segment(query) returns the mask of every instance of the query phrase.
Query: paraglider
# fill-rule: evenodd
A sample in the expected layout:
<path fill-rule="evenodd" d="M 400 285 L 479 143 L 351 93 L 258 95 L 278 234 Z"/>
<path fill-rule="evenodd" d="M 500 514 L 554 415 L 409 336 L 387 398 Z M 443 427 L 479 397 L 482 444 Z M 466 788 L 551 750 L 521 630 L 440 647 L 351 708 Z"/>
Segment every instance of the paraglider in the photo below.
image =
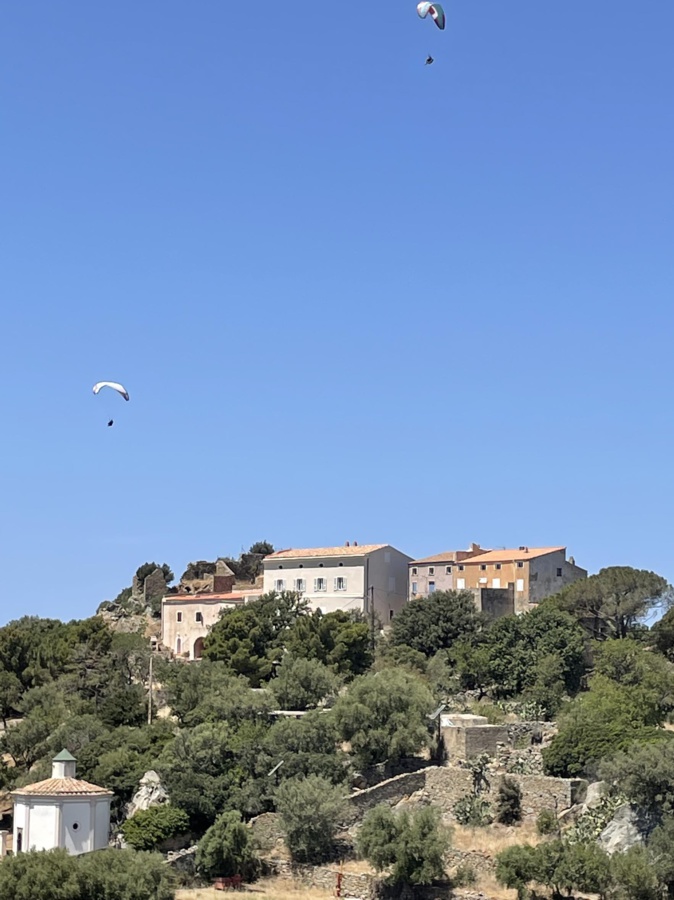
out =
<path fill-rule="evenodd" d="M 439 3 L 429 2 L 420 2 L 417 6 L 418 17 L 425 18 L 429 13 L 439 29 L 444 30 L 445 26 L 445 14 L 443 8 Z"/>
<path fill-rule="evenodd" d="M 108 421 L 107 426 L 109 427 L 113 426 L 114 422 L 112 419 Z"/>
<path fill-rule="evenodd" d="M 433 57 L 430 55 L 428 55 L 426 60 L 425 65 L 429 65 L 433 63 L 434 61 Z"/>
<path fill-rule="evenodd" d="M 105 387 L 108 387 L 118 392 L 127 402 L 129 399 L 129 395 L 125 388 L 121 384 L 113 382 L 103 381 L 105 382 L 100 382 L 94 385 L 93 390 L 93 394 L 98 394 L 101 389 Z"/>

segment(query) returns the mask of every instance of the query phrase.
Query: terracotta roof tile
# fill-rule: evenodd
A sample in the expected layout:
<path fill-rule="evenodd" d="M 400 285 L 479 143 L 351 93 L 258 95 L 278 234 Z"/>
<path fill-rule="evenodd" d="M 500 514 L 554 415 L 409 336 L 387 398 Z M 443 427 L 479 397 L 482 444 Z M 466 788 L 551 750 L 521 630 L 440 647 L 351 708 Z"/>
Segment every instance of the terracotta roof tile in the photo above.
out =
<path fill-rule="evenodd" d="M 550 554 L 555 552 L 567 550 L 564 546 L 556 546 L 558 547 L 536 548 L 529 548 L 525 550 L 514 549 L 494 550 L 460 561 L 463 566 L 494 563 L 505 563 L 519 561 L 526 561 Z"/>
<path fill-rule="evenodd" d="M 310 558 L 329 557 L 352 556 L 359 556 L 390 546 L 387 544 L 372 544 L 370 545 L 356 545 L 332 547 L 299 549 L 289 549 L 278 551 L 265 557 L 265 561 L 273 559 Z"/>
<path fill-rule="evenodd" d="M 471 551 L 461 551 L 451 550 L 431 556 L 414 560 L 408 565 L 415 566 L 419 564 L 447 563 L 452 564 L 463 562 L 467 559 L 477 558 L 478 554 L 481 558 L 485 554 L 493 551 L 483 549 L 482 550 L 473 552 Z"/>
<path fill-rule="evenodd" d="M 262 593 L 261 590 L 250 590 L 252 591 L 234 592 L 210 593 L 206 592 L 194 594 L 190 593 L 180 594 L 169 594 L 164 596 L 163 602 L 177 601 L 182 603 L 191 601 L 203 603 L 211 601 L 218 602 L 229 600 L 238 602 L 242 601 L 251 596 L 258 596 Z"/>
<path fill-rule="evenodd" d="M 85 781 L 74 778 L 51 778 L 13 791 L 12 795 L 20 796 L 27 795 L 80 795 L 84 794 L 91 795 L 112 795 L 113 792 Z"/>

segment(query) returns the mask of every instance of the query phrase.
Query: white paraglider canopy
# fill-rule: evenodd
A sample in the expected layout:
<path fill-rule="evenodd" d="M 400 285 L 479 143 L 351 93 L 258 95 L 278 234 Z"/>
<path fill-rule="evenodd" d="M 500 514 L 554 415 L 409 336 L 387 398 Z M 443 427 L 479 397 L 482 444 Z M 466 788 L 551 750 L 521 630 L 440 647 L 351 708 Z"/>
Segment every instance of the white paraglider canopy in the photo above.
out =
<path fill-rule="evenodd" d="M 101 381 L 103 382 L 96 383 L 93 388 L 93 393 L 98 394 L 101 389 L 105 387 L 112 388 L 110 389 L 117 391 L 127 402 L 129 399 L 129 395 L 125 388 L 119 383 L 107 381 Z"/>
<path fill-rule="evenodd" d="M 421 18 L 425 18 L 429 14 L 442 31 L 445 27 L 445 15 L 443 7 L 439 3 L 429 2 L 419 2 L 417 5 L 417 10 L 418 14 Z"/>

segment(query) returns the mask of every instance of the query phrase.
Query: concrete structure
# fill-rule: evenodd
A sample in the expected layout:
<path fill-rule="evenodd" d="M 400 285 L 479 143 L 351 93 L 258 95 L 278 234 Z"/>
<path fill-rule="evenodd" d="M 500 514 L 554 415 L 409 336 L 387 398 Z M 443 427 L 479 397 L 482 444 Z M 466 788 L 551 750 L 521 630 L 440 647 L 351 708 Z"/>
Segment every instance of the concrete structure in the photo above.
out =
<path fill-rule="evenodd" d="M 498 608 L 501 603 L 494 591 L 512 592 L 514 612 L 519 613 L 526 611 L 546 597 L 556 593 L 569 584 L 587 577 L 587 571 L 575 565 L 573 558 L 566 560 L 566 547 L 530 548 L 522 546 L 517 549 L 484 550 L 474 543 L 466 556 L 458 557 L 459 551 L 451 551 L 411 562 L 409 568 L 409 597 L 426 596 L 436 590 L 471 590 L 479 601 L 480 608 L 486 599 Z M 476 593 L 489 589 L 491 596 Z M 508 597 L 504 594 L 503 603 L 509 605 Z"/>
<path fill-rule="evenodd" d="M 395 614 L 403 608 L 407 599 L 407 576 L 410 557 L 387 544 L 360 545 L 347 543 L 340 547 L 281 550 L 264 558 L 264 591 L 298 590 L 309 602 L 312 609 L 319 609 L 324 613 L 340 610 L 357 610 L 370 615 L 374 602 L 374 610 L 382 626 L 388 625 Z"/>
<path fill-rule="evenodd" d="M 509 739 L 508 726 L 490 725 L 487 718 L 482 716 L 469 714 L 442 714 L 440 728 L 442 740 L 447 754 L 448 762 L 459 759 L 464 760 L 474 758 L 485 752 L 492 757 L 496 756 L 498 743 L 506 743 Z"/>
<path fill-rule="evenodd" d="M 64 749 L 52 760 L 52 778 L 13 791 L 14 811 L 13 842 L 14 853 L 31 850 L 66 849 L 72 856 L 108 847 L 110 824 L 110 806 L 113 792 L 76 778 L 76 760 Z"/>
<path fill-rule="evenodd" d="M 169 594 L 162 599 L 161 630 L 161 644 L 177 656 L 191 660 L 200 659 L 202 655 L 204 642 L 209 630 L 217 621 L 223 609 L 235 608 L 260 596 L 262 591 L 253 589 L 238 592 Z"/>

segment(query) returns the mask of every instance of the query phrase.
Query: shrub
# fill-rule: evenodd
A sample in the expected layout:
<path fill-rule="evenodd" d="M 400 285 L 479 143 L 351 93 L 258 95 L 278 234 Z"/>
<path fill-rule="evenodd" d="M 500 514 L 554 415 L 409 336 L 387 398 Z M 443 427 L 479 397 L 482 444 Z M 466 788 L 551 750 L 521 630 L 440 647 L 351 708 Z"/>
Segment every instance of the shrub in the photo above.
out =
<path fill-rule="evenodd" d="M 544 836 L 559 832 L 559 826 L 557 817 L 554 811 L 550 809 L 543 809 L 539 814 L 536 821 L 536 825 L 538 833 Z"/>
<path fill-rule="evenodd" d="M 294 778 L 284 781 L 279 787 L 276 793 L 276 804 L 286 836 L 286 843 L 294 860 L 301 862 L 318 862 L 326 860 L 331 854 L 334 836 L 339 826 L 339 818 L 344 814 L 345 804 L 342 788 L 336 787 L 329 781 L 321 776 L 310 775 L 305 778 Z"/>
<path fill-rule="evenodd" d="M 258 862 L 252 848 L 250 830 L 242 823 L 239 811 L 227 811 L 219 816 L 199 842 L 195 861 L 198 871 L 208 878 L 229 877 L 240 875 L 249 881 L 258 871 Z"/>
<path fill-rule="evenodd" d="M 477 874 L 474 868 L 466 864 L 461 864 L 456 869 L 451 879 L 453 889 L 473 886 L 477 881 Z"/>
<path fill-rule="evenodd" d="M 367 812 L 358 835 L 358 850 L 379 871 L 392 867 L 389 879 L 393 884 L 424 885 L 444 877 L 444 857 L 449 845 L 449 832 L 441 823 L 441 812 L 435 807 L 424 807 L 412 813 L 405 812 L 395 813 L 387 805 L 383 804 Z"/>
<path fill-rule="evenodd" d="M 502 779 L 498 792 L 496 802 L 496 821 L 505 825 L 510 825 L 521 820 L 522 814 L 521 806 L 522 792 L 518 783 L 512 778 L 506 777 Z"/>
<path fill-rule="evenodd" d="M 461 825 L 473 827 L 481 827 L 489 825 L 493 820 L 490 804 L 485 798 L 475 794 L 469 794 L 459 800 L 453 808 L 454 816 Z"/>
<path fill-rule="evenodd" d="M 136 850 L 154 850 L 161 846 L 165 841 L 177 835 L 185 833 L 189 830 L 190 824 L 189 817 L 186 812 L 181 809 L 167 805 L 161 805 L 138 811 L 135 815 L 125 821 L 122 827 L 122 833 L 125 841 Z"/>

